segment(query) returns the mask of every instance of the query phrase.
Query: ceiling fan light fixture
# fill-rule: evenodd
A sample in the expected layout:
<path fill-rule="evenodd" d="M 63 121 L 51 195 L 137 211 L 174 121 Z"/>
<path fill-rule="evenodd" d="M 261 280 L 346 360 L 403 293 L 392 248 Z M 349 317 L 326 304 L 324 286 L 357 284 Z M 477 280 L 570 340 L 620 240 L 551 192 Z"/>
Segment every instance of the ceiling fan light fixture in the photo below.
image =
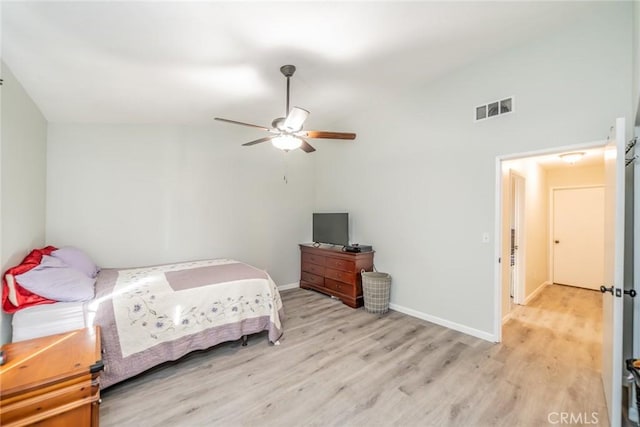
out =
<path fill-rule="evenodd" d="M 302 144 L 302 140 L 294 136 L 290 135 L 281 135 L 276 137 L 271 140 L 273 146 L 284 151 L 293 150 L 299 148 Z"/>
<path fill-rule="evenodd" d="M 574 164 L 580 160 L 581 160 L 585 153 L 583 152 L 572 152 L 570 153 L 566 153 L 559 156 L 563 161 L 570 164 Z"/>

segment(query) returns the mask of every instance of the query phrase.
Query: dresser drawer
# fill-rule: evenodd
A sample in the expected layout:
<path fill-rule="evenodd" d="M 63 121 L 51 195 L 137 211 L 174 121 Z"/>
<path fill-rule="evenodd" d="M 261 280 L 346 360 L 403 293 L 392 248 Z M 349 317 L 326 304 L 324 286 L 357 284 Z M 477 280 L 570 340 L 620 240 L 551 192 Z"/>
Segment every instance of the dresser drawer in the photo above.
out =
<path fill-rule="evenodd" d="M 302 267 L 302 271 L 311 273 L 320 276 L 324 276 L 325 272 L 325 267 L 323 266 L 307 262 L 303 262 Z"/>
<path fill-rule="evenodd" d="M 346 260 L 337 258 L 326 257 L 325 265 L 329 268 L 344 271 L 351 272 L 355 272 L 355 262 L 350 260 Z"/>
<path fill-rule="evenodd" d="M 31 423 L 55 418 L 74 408 L 85 406 L 90 409 L 91 402 L 99 400 L 99 387 L 92 387 L 91 375 L 87 376 L 23 395 L 17 396 L 3 401 L 1 419 L 3 425 L 9 425 L 15 421 L 18 425 L 25 422 Z M 90 425 L 90 417 L 80 420 L 82 425 Z"/>
<path fill-rule="evenodd" d="M 327 278 L 325 280 L 325 288 L 338 293 L 354 297 L 356 297 L 356 289 L 355 285 L 337 281 Z"/>
<path fill-rule="evenodd" d="M 360 270 L 370 271 L 373 267 L 373 260 L 374 252 L 352 253 L 341 251 L 340 247 L 323 245 L 300 244 L 301 256 L 301 273 L 300 288 L 308 289 L 330 295 L 338 298 L 345 304 L 353 308 L 357 308 L 363 304 L 362 288 L 360 274 Z"/>
<path fill-rule="evenodd" d="M 309 253 L 302 253 L 302 261 L 303 265 L 306 263 L 310 263 L 322 266 L 326 265 L 325 264 L 325 259 L 327 259 L 323 256 L 318 255 Z"/>
<path fill-rule="evenodd" d="M 325 279 L 321 276 L 320 276 L 303 271 L 302 273 L 301 271 L 301 280 L 308 282 L 312 284 L 320 286 L 324 286 L 324 281 Z"/>
<path fill-rule="evenodd" d="M 325 277 L 328 278 L 333 279 L 337 281 L 353 285 L 355 285 L 356 281 L 356 273 L 352 273 L 343 271 L 326 268 L 325 273 Z"/>

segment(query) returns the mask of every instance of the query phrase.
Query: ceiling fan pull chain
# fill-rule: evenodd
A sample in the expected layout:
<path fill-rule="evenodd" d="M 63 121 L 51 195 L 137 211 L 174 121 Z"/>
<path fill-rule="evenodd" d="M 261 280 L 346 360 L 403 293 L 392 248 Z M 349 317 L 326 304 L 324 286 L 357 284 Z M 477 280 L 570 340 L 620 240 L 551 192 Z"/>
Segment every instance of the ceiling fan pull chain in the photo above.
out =
<path fill-rule="evenodd" d="M 288 168 L 287 155 L 288 151 L 283 151 L 283 167 L 284 171 L 283 180 L 285 184 L 288 184 L 288 176 L 287 178 L 288 172 Z"/>

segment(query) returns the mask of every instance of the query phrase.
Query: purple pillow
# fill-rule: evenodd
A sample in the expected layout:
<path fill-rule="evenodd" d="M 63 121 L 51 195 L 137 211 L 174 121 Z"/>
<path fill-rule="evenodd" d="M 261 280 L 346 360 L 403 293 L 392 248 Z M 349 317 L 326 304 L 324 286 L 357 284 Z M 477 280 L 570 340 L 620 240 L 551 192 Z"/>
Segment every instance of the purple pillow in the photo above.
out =
<path fill-rule="evenodd" d="M 16 282 L 24 288 L 31 292 L 51 300 L 68 302 L 75 301 L 86 301 L 91 300 L 94 296 L 94 289 L 95 279 L 88 277 L 83 273 L 66 265 L 63 261 L 51 256 L 43 255 L 40 265 L 22 274 L 15 276 Z"/>
<path fill-rule="evenodd" d="M 64 262 L 68 266 L 73 268 L 83 273 L 88 277 L 95 278 L 100 270 L 86 253 L 75 247 L 68 246 L 57 249 L 50 254 L 52 256 Z"/>

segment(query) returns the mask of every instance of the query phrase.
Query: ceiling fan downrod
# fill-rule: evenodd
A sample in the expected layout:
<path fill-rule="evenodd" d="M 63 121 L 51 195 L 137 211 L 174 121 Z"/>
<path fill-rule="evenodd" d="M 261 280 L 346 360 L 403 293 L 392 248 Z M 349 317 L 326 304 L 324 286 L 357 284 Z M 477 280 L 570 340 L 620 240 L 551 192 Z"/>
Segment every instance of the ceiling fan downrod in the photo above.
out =
<path fill-rule="evenodd" d="M 286 106 L 285 117 L 287 117 L 289 113 L 290 109 L 290 77 L 295 73 L 296 69 L 295 65 L 285 65 L 280 68 L 281 73 L 286 77 Z"/>

